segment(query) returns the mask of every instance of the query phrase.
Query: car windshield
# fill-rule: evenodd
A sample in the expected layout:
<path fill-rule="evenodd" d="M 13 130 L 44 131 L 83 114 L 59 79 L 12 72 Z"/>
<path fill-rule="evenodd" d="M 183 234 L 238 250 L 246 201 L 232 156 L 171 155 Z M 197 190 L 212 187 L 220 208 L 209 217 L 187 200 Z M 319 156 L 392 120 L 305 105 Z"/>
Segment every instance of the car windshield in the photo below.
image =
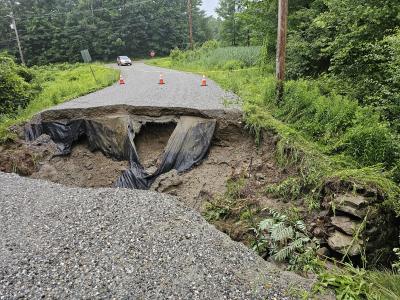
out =
<path fill-rule="evenodd" d="M 120 56 L 120 59 L 130 59 L 126 56 Z"/>

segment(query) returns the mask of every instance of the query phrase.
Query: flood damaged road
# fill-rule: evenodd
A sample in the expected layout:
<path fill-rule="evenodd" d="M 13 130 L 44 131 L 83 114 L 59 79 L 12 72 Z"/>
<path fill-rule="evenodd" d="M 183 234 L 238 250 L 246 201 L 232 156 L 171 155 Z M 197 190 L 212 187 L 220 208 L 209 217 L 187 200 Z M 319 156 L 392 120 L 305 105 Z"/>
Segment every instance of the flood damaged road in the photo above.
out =
<path fill-rule="evenodd" d="M 137 62 L 130 66 L 111 66 L 119 69 L 126 84 L 122 85 L 117 83 L 112 86 L 65 103 L 52 108 L 60 110 L 68 109 L 101 107 L 105 106 L 116 105 L 163 107 L 172 107 L 189 108 L 203 110 L 208 110 L 225 109 L 224 100 L 235 99 L 235 95 L 224 91 L 215 83 L 211 80 L 207 80 L 207 86 L 202 88 L 201 84 L 202 76 L 190 73 L 165 69 L 147 65 L 141 62 Z M 163 73 L 164 85 L 159 84 L 159 75 Z"/>
<path fill-rule="evenodd" d="M 241 110 L 224 107 L 224 99 L 234 97 L 209 80 L 207 87 L 200 87 L 201 76 L 147 66 L 136 62 L 132 67 L 121 68 L 126 85 L 117 84 L 42 112 L 27 127 L 31 140 L 4 150 L 8 156 L 0 159 L 9 163 L 9 172 L 16 172 L 15 156 L 27 161 L 24 177 L 0 173 L 0 299 L 35 299 L 40 298 L 65 299 L 292 299 L 288 292 L 311 286 L 310 281 L 291 273 L 284 272 L 262 259 L 254 252 L 220 232 L 200 216 L 201 204 L 214 194 L 224 192 L 226 180 L 234 173 L 240 174 L 249 167 L 255 172 L 269 173 L 265 180 L 276 180 L 280 176 L 274 164 L 266 164 L 273 156 L 273 143 L 257 148 L 251 136 L 247 135 L 241 123 Z M 151 175 L 160 164 L 160 157 L 177 129 L 188 118 L 203 118 L 217 123 L 209 150 L 202 163 L 193 163 L 192 168 L 180 174 L 173 169 L 156 179 L 153 190 L 165 193 L 116 188 L 111 188 L 116 179 L 128 168 Z M 195 126 L 181 134 L 184 139 L 188 134 L 196 141 L 203 127 Z M 186 158 L 191 151 L 180 145 L 176 151 Z M 165 85 L 158 85 L 160 70 L 164 73 Z"/>

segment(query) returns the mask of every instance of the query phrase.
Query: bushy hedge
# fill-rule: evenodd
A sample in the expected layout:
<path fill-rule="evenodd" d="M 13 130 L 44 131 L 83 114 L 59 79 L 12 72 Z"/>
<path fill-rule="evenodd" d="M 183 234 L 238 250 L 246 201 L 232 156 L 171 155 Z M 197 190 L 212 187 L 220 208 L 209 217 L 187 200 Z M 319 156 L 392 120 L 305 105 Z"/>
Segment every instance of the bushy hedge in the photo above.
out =
<path fill-rule="evenodd" d="M 15 115 L 21 109 L 25 108 L 34 97 L 39 88 L 34 82 L 35 73 L 25 67 L 17 65 L 11 57 L 1 52 L 0 57 L 0 116 L 9 115 Z"/>

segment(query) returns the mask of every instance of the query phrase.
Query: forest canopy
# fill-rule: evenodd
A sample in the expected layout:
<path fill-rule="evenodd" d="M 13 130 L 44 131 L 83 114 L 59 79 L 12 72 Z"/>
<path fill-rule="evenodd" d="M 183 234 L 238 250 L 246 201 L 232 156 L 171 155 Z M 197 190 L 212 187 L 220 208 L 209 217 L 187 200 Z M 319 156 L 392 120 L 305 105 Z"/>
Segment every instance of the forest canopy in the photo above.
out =
<path fill-rule="evenodd" d="M 13 1 L 0 1 L 0 49 L 6 49 L 13 54 L 18 55 L 14 32 L 10 26 L 11 20 L 8 16 L 13 9 L 27 65 L 34 65 L 58 62 L 75 62 L 81 60 L 80 50 L 89 49 L 93 58 L 97 60 L 114 60 L 117 55 L 127 55 L 143 57 L 148 55 L 149 51 L 153 50 L 160 55 L 168 54 L 173 47 L 187 48 L 188 40 L 187 3 L 182 0 L 136 0 L 132 1 L 98 0 L 24 0 L 18 5 Z M 214 38 L 212 29 L 209 24 L 209 19 L 200 8 L 201 1 L 193 0 L 192 5 L 194 39 L 198 44 Z"/>

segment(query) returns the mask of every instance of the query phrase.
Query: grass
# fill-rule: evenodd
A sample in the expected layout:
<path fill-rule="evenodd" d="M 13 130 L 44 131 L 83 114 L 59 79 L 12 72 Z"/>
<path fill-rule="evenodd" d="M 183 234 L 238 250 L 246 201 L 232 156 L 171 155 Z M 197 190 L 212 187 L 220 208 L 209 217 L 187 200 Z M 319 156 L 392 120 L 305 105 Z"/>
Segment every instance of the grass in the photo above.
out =
<path fill-rule="evenodd" d="M 220 48 L 194 51 L 195 53 L 184 54 L 180 51 L 169 57 L 148 61 L 149 64 L 204 74 L 215 81 L 225 89 L 230 90 L 239 95 L 244 102 L 243 107 L 247 126 L 255 135 L 257 140 L 261 140 L 263 129 L 275 132 L 280 138 L 277 146 L 276 157 L 280 165 L 296 167 L 299 175 L 297 187 L 286 185 L 300 197 L 311 198 L 318 195 L 325 182 L 335 180 L 339 181 L 344 180 L 354 184 L 377 188 L 380 193 L 385 196 L 386 203 L 400 215 L 400 186 L 393 180 L 391 169 L 398 165 L 400 150 L 400 140 L 377 115 L 366 108 L 360 107 L 355 101 L 326 91 L 323 82 L 302 80 L 298 81 L 290 81 L 286 83 L 284 103 L 277 105 L 275 101 L 275 81 L 272 64 L 267 65 L 262 72 L 258 66 L 257 51 L 246 51 L 246 55 L 254 55 L 251 65 L 237 64 L 235 69 L 225 65 L 226 61 L 242 59 L 243 47 L 239 47 L 235 53 L 229 48 Z M 214 56 L 227 58 L 213 67 L 207 67 Z M 292 199 L 293 193 L 280 189 Z"/>
<path fill-rule="evenodd" d="M 322 272 L 318 276 L 319 281 L 314 287 L 314 292 L 322 292 L 327 288 L 333 288 L 335 291 L 336 299 L 346 299 L 355 300 L 360 299 L 383 300 L 395 300 L 400 299 L 400 274 L 388 270 L 384 271 L 369 271 L 362 268 L 355 268 L 350 265 L 346 265 L 342 268 L 335 268 L 331 270 Z"/>
<path fill-rule="evenodd" d="M 212 79 L 225 89 L 233 91 L 242 98 L 246 125 L 254 135 L 257 142 L 261 142 L 263 131 L 273 131 L 279 138 L 276 150 L 276 159 L 283 166 L 297 169 L 297 175 L 273 186 L 268 186 L 265 192 L 291 200 L 303 198 L 310 211 L 319 208 L 319 198 L 325 182 L 347 182 L 353 187 L 365 187 L 375 190 L 386 199 L 383 204 L 400 215 L 400 188 L 398 182 L 394 182 L 394 169 L 399 165 L 399 139 L 379 116 L 351 99 L 332 93 L 323 81 L 313 81 L 303 80 L 286 82 L 284 103 L 275 103 L 275 81 L 272 64 L 264 64 L 261 72 L 257 58 L 253 59 L 251 64 L 231 62 L 240 60 L 242 48 L 237 48 L 237 54 L 229 48 L 200 50 L 183 54 L 178 51 L 169 57 L 147 62 L 162 67 L 171 68 L 203 74 Z M 398 272 L 386 271 L 370 271 L 349 265 L 338 269 L 319 272 L 319 284 L 316 289 L 334 288 L 337 299 L 400 299 L 400 276 Z M 238 226 L 241 212 L 248 210 L 246 199 L 232 200 L 237 198 L 228 193 L 206 208 L 206 216 L 223 231 L 235 237 L 235 230 L 228 228 L 230 219 L 237 220 L 230 223 Z M 213 62 L 212 57 L 221 57 L 221 62 Z M 252 222 L 257 213 L 252 212 Z M 228 187 L 228 191 L 237 189 Z"/>
<path fill-rule="evenodd" d="M 18 112 L 16 116 L 10 117 L 5 116 L 0 119 L 0 142 L 15 138 L 14 134 L 10 132 L 9 128 L 14 125 L 19 125 L 29 120 L 32 116 L 41 111 L 48 108 L 75 98 L 84 95 L 113 84 L 117 79 L 119 75 L 118 71 L 99 64 L 91 64 L 97 81 L 95 81 L 92 74 L 89 66 L 84 64 L 65 64 L 67 63 L 38 67 L 33 67 L 32 69 L 36 75 L 35 81 L 41 86 L 40 92 L 33 101 L 30 102 L 27 107 Z"/>

